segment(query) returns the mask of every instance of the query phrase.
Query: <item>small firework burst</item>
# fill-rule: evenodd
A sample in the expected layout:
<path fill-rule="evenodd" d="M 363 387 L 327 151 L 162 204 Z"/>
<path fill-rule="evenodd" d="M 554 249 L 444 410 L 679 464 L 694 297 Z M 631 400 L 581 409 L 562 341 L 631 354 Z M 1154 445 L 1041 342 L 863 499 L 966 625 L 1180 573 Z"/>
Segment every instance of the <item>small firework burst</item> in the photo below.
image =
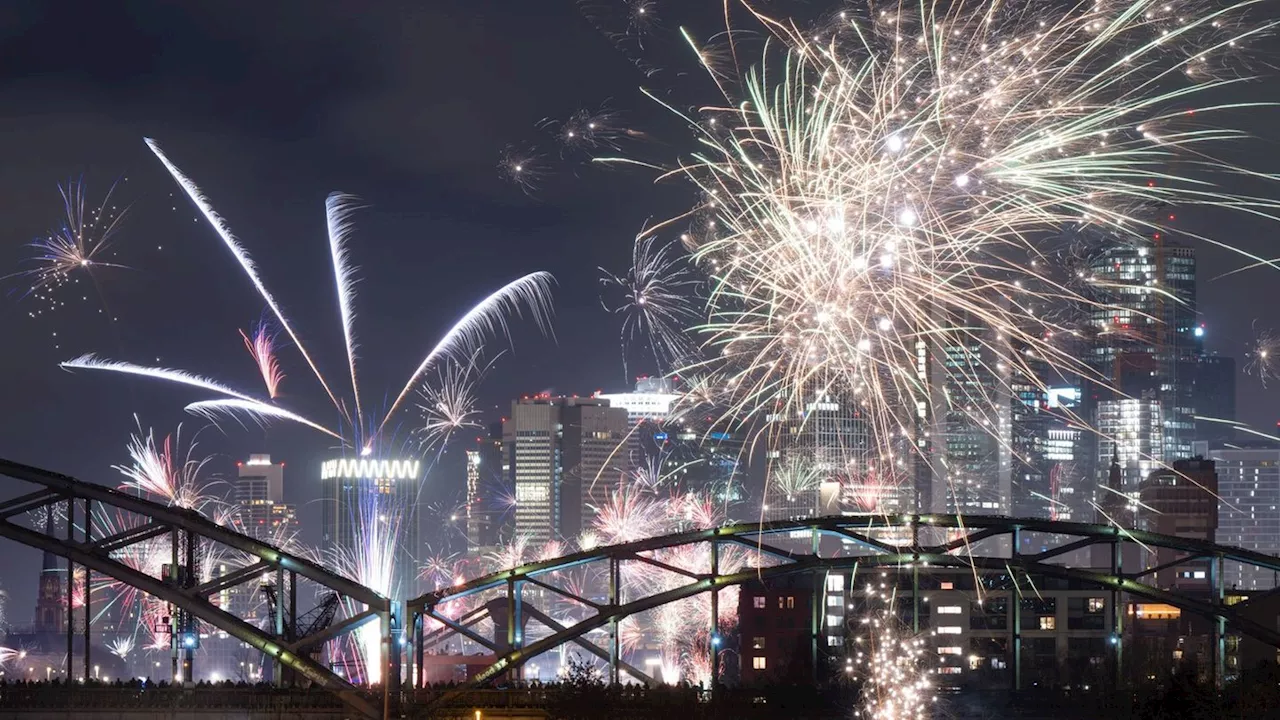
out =
<path fill-rule="evenodd" d="M 509 145 L 501 152 L 497 166 L 500 175 L 503 179 L 514 184 L 527 194 L 533 194 L 549 173 L 544 156 L 534 146 L 524 147 Z"/>
<path fill-rule="evenodd" d="M 1245 374 L 1258 377 L 1262 386 L 1266 387 L 1268 381 L 1280 377 L 1276 372 L 1280 366 L 1280 339 L 1270 330 L 1264 330 L 1258 333 L 1251 349 L 1246 353 L 1247 362 L 1244 368 Z"/>
<path fill-rule="evenodd" d="M 470 428 L 479 428 L 481 413 L 476 407 L 475 388 L 492 366 L 492 362 L 481 364 L 478 350 L 465 360 L 447 359 L 434 378 L 425 382 L 418 392 L 421 401 L 418 406 L 422 416 L 422 425 L 414 431 L 425 454 L 438 449 L 441 453 L 457 432 Z"/>
<path fill-rule="evenodd" d="M 654 237 L 642 235 L 635 239 L 631 267 L 625 275 L 616 275 L 600 267 L 601 281 L 606 293 L 601 300 L 606 310 L 623 318 L 621 333 L 625 374 L 626 360 L 634 342 L 647 342 L 652 356 L 660 370 L 668 370 L 678 363 L 691 361 L 695 347 L 685 330 L 699 316 L 693 303 L 700 281 L 673 244 L 658 245 Z"/>
<path fill-rule="evenodd" d="M 196 458 L 197 445 L 193 442 L 182 455 L 182 431 L 181 424 L 175 433 L 158 441 L 153 430 L 149 429 L 144 432 L 139 424 L 137 432 L 132 436 L 127 448 L 132 462 L 128 465 L 112 466 L 127 478 L 122 487 L 134 490 L 144 495 L 158 498 L 169 505 L 188 509 L 201 510 L 215 500 L 208 492 L 202 473 L 211 458 Z"/>
<path fill-rule="evenodd" d="M 923 638 L 915 636 L 903 626 L 894 609 L 894 590 L 889 582 L 868 582 L 865 591 L 866 614 L 860 619 L 859 631 L 854 640 L 855 653 L 847 661 L 846 672 L 863 681 L 862 700 L 854 716 L 871 720 L 924 720 L 935 699 L 932 684 L 929 679 L 928 652 Z"/>
<path fill-rule="evenodd" d="M 36 253 L 30 260 L 36 267 L 8 277 L 23 277 L 31 282 L 26 294 L 39 300 L 42 307 L 29 313 L 34 317 L 65 306 L 69 288 L 79 284 L 82 277 L 92 280 L 94 271 L 100 268 L 120 268 L 124 267 L 107 259 L 114 256 L 113 239 L 128 209 L 112 204 L 114 184 L 99 205 L 89 208 L 84 183 L 77 182 L 59 187 L 64 207 L 64 217 L 59 228 L 29 245 Z"/>
<path fill-rule="evenodd" d="M 561 147 L 567 152 L 588 152 L 601 149 L 619 150 L 619 141 L 628 135 L 628 130 L 619 126 L 619 114 L 605 106 L 595 110 L 580 109 L 562 121 L 548 119 L 541 122 L 540 127 L 553 131 Z"/>

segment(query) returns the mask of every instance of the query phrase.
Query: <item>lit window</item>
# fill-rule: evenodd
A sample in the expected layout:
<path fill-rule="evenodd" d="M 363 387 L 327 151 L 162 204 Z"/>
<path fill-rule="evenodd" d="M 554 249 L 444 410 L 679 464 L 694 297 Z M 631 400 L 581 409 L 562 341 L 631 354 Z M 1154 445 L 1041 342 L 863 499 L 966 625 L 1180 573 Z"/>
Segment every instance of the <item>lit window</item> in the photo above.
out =
<path fill-rule="evenodd" d="M 839 647 L 843 645 L 843 638 L 838 636 L 828 636 L 827 641 L 828 647 Z"/>
<path fill-rule="evenodd" d="M 1206 579 L 1206 571 L 1200 570 L 1194 571 L 1194 579 Z"/>
<path fill-rule="evenodd" d="M 766 637 L 752 637 L 752 643 L 751 648 L 757 650 L 765 648 Z"/>
<path fill-rule="evenodd" d="M 752 658 L 752 665 L 753 669 L 758 670 L 762 670 L 766 669 L 766 658 L 757 656 Z"/>
<path fill-rule="evenodd" d="M 828 596 L 827 601 L 827 605 L 830 607 L 842 607 L 844 603 L 842 598 L 834 596 Z"/>
<path fill-rule="evenodd" d="M 1088 612 L 1095 613 L 1103 612 L 1105 608 L 1105 600 L 1102 598 L 1088 598 Z"/>
<path fill-rule="evenodd" d="M 787 609 L 794 609 L 794 596 L 787 596 L 786 601 L 786 605 Z"/>
<path fill-rule="evenodd" d="M 961 614 L 961 608 L 958 606 L 939 606 L 934 609 L 937 614 Z"/>
<path fill-rule="evenodd" d="M 962 651 L 959 646 L 942 646 L 937 648 L 937 653 L 940 655 L 960 655 Z"/>
<path fill-rule="evenodd" d="M 954 586 L 952 582 L 946 581 L 940 582 L 940 590 L 953 590 Z"/>
<path fill-rule="evenodd" d="M 1043 631 L 1050 631 L 1055 629 L 1056 621 L 1055 616 L 1043 616 L 1039 618 L 1039 629 Z"/>
<path fill-rule="evenodd" d="M 753 607 L 756 609 L 764 609 L 766 605 L 766 598 L 763 596 L 755 596 L 753 599 Z"/>
<path fill-rule="evenodd" d="M 962 668 L 957 666 L 946 666 L 938 668 L 938 672 L 941 674 L 959 674 L 962 672 Z"/>
<path fill-rule="evenodd" d="M 961 634 L 961 628 L 958 626 L 941 626 L 936 629 L 937 634 L 948 635 L 957 635 Z"/>
<path fill-rule="evenodd" d="M 837 627 L 842 624 L 842 619 L 840 616 L 832 615 L 827 615 L 827 623 L 826 623 L 828 627 Z"/>
<path fill-rule="evenodd" d="M 839 574 L 834 574 L 827 577 L 827 590 L 830 592 L 842 592 L 844 588 L 844 576 Z"/>

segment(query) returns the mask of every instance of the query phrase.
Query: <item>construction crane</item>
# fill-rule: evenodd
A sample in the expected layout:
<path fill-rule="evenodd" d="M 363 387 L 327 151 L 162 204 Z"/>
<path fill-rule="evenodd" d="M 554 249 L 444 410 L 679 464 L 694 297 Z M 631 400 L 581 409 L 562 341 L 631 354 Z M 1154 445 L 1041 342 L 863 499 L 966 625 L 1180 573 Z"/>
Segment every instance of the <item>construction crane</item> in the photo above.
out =
<path fill-rule="evenodd" d="M 311 637 L 326 629 L 332 624 L 339 607 L 339 597 L 337 593 L 329 593 L 310 611 L 298 618 L 292 618 L 288 612 L 283 614 L 283 634 L 280 638 L 283 642 L 292 643 Z M 271 583 L 265 583 L 260 586 L 260 592 L 266 597 L 269 619 L 276 616 L 279 600 L 276 586 Z M 324 641 L 317 643 L 304 643 L 296 647 L 297 654 L 309 656 L 313 659 L 319 661 Z M 288 684 L 293 684 L 296 680 L 293 670 L 285 669 L 283 680 Z"/>

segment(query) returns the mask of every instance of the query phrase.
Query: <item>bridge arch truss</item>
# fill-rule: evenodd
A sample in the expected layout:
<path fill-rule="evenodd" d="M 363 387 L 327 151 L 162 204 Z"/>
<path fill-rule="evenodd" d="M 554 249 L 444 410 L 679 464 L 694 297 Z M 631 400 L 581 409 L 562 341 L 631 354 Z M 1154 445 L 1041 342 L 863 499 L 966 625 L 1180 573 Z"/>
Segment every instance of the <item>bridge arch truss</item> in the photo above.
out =
<path fill-rule="evenodd" d="M 609 663 L 611 679 L 617 682 L 620 670 L 648 684 L 654 680 L 621 660 L 618 623 L 627 617 L 707 592 L 712 610 L 708 631 L 716 637 L 720 590 L 752 581 L 852 569 L 891 569 L 918 577 L 934 568 L 963 568 L 978 573 L 1005 573 L 1076 581 L 1111 593 L 1111 628 L 1123 628 L 1122 597 L 1127 596 L 1167 604 L 1211 620 L 1216 678 L 1223 678 L 1224 641 L 1227 627 L 1280 650 L 1280 632 L 1241 613 L 1247 603 L 1228 605 L 1225 600 L 1225 563 L 1280 572 L 1280 558 L 1203 541 L 1105 525 L 1003 517 L 938 514 L 845 516 L 739 525 L 692 531 L 585 551 L 549 560 L 529 563 L 426 594 L 406 603 L 413 634 L 415 682 L 424 684 L 425 649 L 460 635 L 493 652 L 492 661 L 471 680 L 481 686 L 566 643 L 576 643 Z M 525 644 L 520 630 L 530 613 L 540 613 L 523 598 L 525 588 L 536 588 L 568 599 L 586 609 L 574 623 L 546 623 L 549 635 Z M 1191 563 L 1207 564 L 1207 598 L 1161 588 L 1148 581 L 1160 572 Z M 624 592 L 622 576 L 633 563 L 681 576 L 681 583 L 648 593 Z M 593 565 L 601 570 L 606 587 L 604 597 L 589 598 L 559 585 L 555 579 L 566 570 Z M 663 550 L 700 545 L 701 566 L 675 566 L 663 560 Z M 1021 685 L 1019 614 L 1015 609 L 1011 634 L 1015 688 Z M 1128 547 L 1150 556 L 1160 552 L 1163 563 L 1124 568 Z M 1075 567 L 1065 564 L 1085 553 L 1105 557 L 1104 567 Z M 811 646 L 816 667 L 821 607 L 815 601 Z M 478 619 L 491 619 L 496 637 L 486 638 L 474 629 Z M 720 559 L 731 550 L 750 559 L 726 569 Z M 607 650 L 589 642 L 585 636 L 607 628 Z M 718 653 L 712 652 L 712 677 L 718 677 Z M 1123 643 L 1118 643 L 1116 669 Z M 1034 545 L 1035 553 L 1019 550 Z"/>
<path fill-rule="evenodd" d="M 384 677 L 391 671 L 398 656 L 391 651 L 392 604 L 388 599 L 305 558 L 229 529 L 192 510 L 166 506 L 105 486 L 1 459 L 0 476 L 32 485 L 38 489 L 0 502 L 0 536 L 67 559 L 70 567 L 81 565 L 87 574 L 100 573 L 148 594 L 180 611 L 260 650 L 268 659 L 342 698 L 353 710 L 370 717 L 381 717 L 383 709 L 376 708 L 347 680 L 315 660 L 305 651 L 370 622 L 380 622 L 382 628 Z M 172 568 L 190 567 L 198 545 L 205 543 L 221 544 L 247 558 L 244 565 L 222 576 L 202 581 L 173 571 L 169 578 L 152 576 L 120 561 L 120 552 L 133 545 L 167 536 L 172 539 Z M 367 609 L 308 637 L 287 638 L 282 629 L 287 611 L 297 620 L 296 591 L 298 578 L 304 578 Z M 275 602 L 274 632 L 256 627 L 214 603 L 210 596 L 258 578 L 275 575 L 276 588 L 289 588 L 290 599 Z M 111 532 L 93 521 L 96 513 L 115 509 L 141 521 Z M 50 521 L 45 531 L 21 522 L 41 510 L 51 513 L 62 513 L 65 535 L 59 538 Z M 67 599 L 67 676 L 71 677 L 73 604 Z M 85 677 L 89 677 L 90 622 L 83 623 Z M 90 618 L 90 593 L 85 593 L 84 618 Z"/>

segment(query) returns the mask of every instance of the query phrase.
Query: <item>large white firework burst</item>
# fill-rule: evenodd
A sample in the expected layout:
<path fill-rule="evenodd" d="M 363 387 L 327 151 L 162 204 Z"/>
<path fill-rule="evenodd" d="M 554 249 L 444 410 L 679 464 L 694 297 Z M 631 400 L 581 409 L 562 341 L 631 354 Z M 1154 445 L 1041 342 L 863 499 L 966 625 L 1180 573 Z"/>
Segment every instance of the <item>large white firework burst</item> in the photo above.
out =
<path fill-rule="evenodd" d="M 891 457 L 922 433 L 922 418 L 951 406 L 973 413 L 979 426 L 997 426 L 995 393 L 1011 394 L 1013 381 L 1046 384 L 1044 369 L 1106 381 L 1051 338 L 1074 333 L 1061 307 L 1097 304 L 1079 284 L 1050 269 L 1063 227 L 1083 226 L 1124 243 L 1150 243 L 1156 234 L 1170 234 L 1157 203 L 1237 209 L 1269 215 L 1275 202 L 1231 193 L 1214 183 L 1241 170 L 1213 156 L 1215 146 L 1244 134 L 1207 124 L 1223 118 L 1210 93 L 1245 79 L 1231 73 L 1239 49 L 1272 29 L 1272 20 L 1251 24 L 1242 16 L 1256 3 L 1212 4 L 1185 0 L 1087 1 L 1070 5 L 1034 2 L 849 5 L 813 28 L 774 18 L 741 4 L 768 37 L 763 49 L 732 41 L 733 77 L 696 47 L 724 101 L 685 116 L 698 131 L 701 150 L 670 172 L 694 182 L 703 202 L 651 231 L 687 227 L 682 240 L 711 283 L 700 333 L 705 359 L 681 373 L 711 376 L 719 405 L 737 419 L 803 418 L 814 396 L 831 395 L 859 409 L 880 458 Z M 934 367 L 945 367 L 945 347 L 967 348 L 959 383 L 967 396 L 942 398 Z M 1134 285 L 1132 292 L 1162 293 L 1164 288 Z"/>

